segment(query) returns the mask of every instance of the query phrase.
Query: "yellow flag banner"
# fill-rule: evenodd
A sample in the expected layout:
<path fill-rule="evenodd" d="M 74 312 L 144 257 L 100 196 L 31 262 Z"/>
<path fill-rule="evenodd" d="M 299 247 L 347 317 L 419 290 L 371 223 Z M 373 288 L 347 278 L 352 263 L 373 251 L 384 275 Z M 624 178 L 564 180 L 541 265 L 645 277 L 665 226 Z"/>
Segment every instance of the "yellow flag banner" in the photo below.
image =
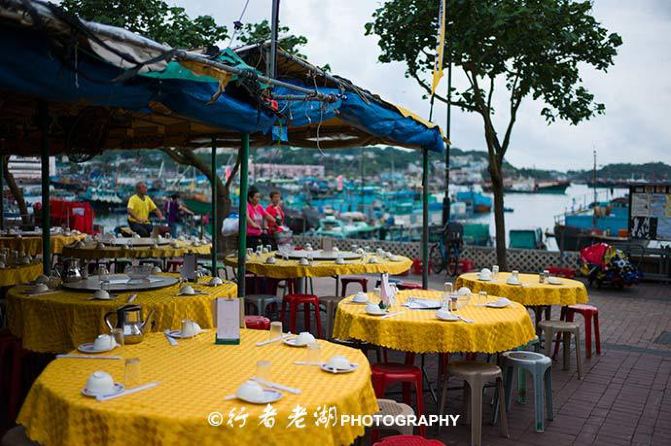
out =
<path fill-rule="evenodd" d="M 436 58 L 434 64 L 432 86 L 432 95 L 434 94 L 440 81 L 443 76 L 443 65 L 445 41 L 446 29 L 446 0 L 440 0 L 439 21 L 440 32 Z"/>

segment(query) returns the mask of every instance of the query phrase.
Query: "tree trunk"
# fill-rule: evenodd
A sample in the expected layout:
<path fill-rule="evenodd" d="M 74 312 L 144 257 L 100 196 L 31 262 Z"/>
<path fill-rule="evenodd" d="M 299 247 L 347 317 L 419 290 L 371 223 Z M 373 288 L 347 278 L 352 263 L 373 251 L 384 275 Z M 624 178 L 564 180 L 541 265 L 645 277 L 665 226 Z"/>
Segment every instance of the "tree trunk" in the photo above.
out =
<path fill-rule="evenodd" d="M 497 263 L 501 271 L 507 271 L 507 260 L 505 224 L 503 178 L 501 166 L 498 166 L 498 175 L 490 170 L 490 176 L 492 184 L 492 189 L 494 197 L 494 207 L 496 242 L 496 249 Z"/>
<path fill-rule="evenodd" d="M 18 186 L 12 174 L 9 170 L 8 164 L 9 162 L 9 157 L 7 156 L 4 163 L 4 170 L 3 174 L 12 195 L 16 201 L 20 213 L 23 226 L 27 226 L 31 224 L 26 203 L 23 196 L 22 190 Z"/>

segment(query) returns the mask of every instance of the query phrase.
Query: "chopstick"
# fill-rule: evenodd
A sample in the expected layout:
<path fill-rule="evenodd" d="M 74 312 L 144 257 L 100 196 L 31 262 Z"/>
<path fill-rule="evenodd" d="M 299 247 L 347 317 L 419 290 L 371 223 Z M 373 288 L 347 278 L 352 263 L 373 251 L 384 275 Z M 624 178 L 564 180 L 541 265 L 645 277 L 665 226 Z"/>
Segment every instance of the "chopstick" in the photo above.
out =
<path fill-rule="evenodd" d="M 287 338 L 291 336 L 294 336 L 290 333 L 286 333 L 288 334 L 283 334 L 282 336 L 274 338 L 269 340 L 258 342 L 257 341 L 256 346 L 263 346 L 272 343 L 280 341 Z"/>
<path fill-rule="evenodd" d="M 157 386 L 160 382 L 151 382 L 149 383 L 132 388 L 127 389 L 120 393 L 112 395 L 108 395 L 98 396 L 95 398 L 99 401 L 104 401 L 135 393 L 146 390 L 150 389 Z"/>
<path fill-rule="evenodd" d="M 110 360 L 119 360 L 124 359 L 120 356 L 114 355 L 95 355 L 97 356 L 90 355 L 68 354 L 60 354 L 55 356 L 58 359 L 64 358 L 71 359 L 87 359 Z"/>
<path fill-rule="evenodd" d="M 380 317 L 380 319 L 384 319 L 392 317 L 398 315 L 402 313 L 404 313 L 404 311 L 397 311 L 399 312 L 391 313 L 390 313 L 386 315 Z"/>
<path fill-rule="evenodd" d="M 257 382 L 262 385 L 273 389 L 285 391 L 294 394 L 300 394 L 301 390 L 299 389 L 272 382 L 262 379 L 253 376 L 252 380 Z"/>

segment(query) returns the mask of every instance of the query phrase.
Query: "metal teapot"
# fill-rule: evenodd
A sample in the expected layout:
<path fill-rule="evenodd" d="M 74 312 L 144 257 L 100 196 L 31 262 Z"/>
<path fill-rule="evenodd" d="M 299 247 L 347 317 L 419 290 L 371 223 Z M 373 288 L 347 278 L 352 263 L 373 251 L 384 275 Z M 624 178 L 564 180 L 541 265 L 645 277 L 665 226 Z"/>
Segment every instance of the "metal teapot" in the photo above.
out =
<path fill-rule="evenodd" d="M 153 310 L 148 313 L 146 319 L 143 321 L 142 312 L 142 306 L 135 304 L 128 304 L 109 312 L 104 315 L 104 320 L 110 329 L 119 328 L 123 329 L 124 338 L 124 342 L 128 344 L 133 344 L 140 343 L 143 339 L 145 330 L 145 326 L 151 319 L 153 315 Z M 116 314 L 116 324 L 113 326 L 110 317 Z"/>
<path fill-rule="evenodd" d="M 71 259 L 68 264 L 68 266 L 62 278 L 64 282 L 69 283 L 76 282 L 82 280 L 82 276 L 79 267 L 79 261 L 75 259 Z"/>

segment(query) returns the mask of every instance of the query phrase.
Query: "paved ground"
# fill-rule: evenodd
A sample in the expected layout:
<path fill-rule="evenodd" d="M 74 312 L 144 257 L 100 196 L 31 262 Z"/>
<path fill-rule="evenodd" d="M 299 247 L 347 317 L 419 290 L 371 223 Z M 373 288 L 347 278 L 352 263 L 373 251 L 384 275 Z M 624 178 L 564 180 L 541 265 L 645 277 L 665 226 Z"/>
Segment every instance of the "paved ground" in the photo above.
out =
<path fill-rule="evenodd" d="M 548 424 L 544 433 L 534 432 L 534 412 L 532 399 L 525 406 L 514 402 L 509 415 L 510 439 L 500 438 L 498 427 L 486 423 L 483 427 L 483 445 L 490 445 L 629 445 L 671 445 L 671 286 L 655 284 L 643 284 L 630 289 L 620 290 L 610 289 L 590 290 L 590 302 L 599 308 L 600 315 L 602 354 L 584 362 L 586 375 L 582 380 L 578 380 L 573 355 L 571 371 L 562 371 L 560 362 L 553 363 L 553 384 L 554 420 Z M 470 436 L 468 426 L 461 425 L 455 428 L 444 429 L 438 437 L 448 445 L 468 445 Z M 456 390 L 448 393 L 448 413 L 462 413 L 462 391 Z M 315 280 L 316 293 L 321 294 L 333 294 L 334 287 L 332 278 Z M 435 380 L 437 362 L 435 356 L 427 356 L 428 374 Z M 441 289 L 443 277 L 431 277 L 432 288 Z M 435 411 L 436 407 L 428 393 L 424 395 L 429 411 Z M 399 388 L 391 388 L 390 397 L 400 400 Z M 484 419 L 489 421 L 492 411 L 490 405 L 486 403 Z M 656 342 L 665 332 L 669 332 L 666 345 Z M 491 401 L 492 389 L 488 389 L 486 401 Z M 532 386 L 529 381 L 529 397 L 532 398 Z M 437 432 L 430 432 L 428 436 L 437 437 Z M 449 386 L 459 386 L 455 379 Z"/>

